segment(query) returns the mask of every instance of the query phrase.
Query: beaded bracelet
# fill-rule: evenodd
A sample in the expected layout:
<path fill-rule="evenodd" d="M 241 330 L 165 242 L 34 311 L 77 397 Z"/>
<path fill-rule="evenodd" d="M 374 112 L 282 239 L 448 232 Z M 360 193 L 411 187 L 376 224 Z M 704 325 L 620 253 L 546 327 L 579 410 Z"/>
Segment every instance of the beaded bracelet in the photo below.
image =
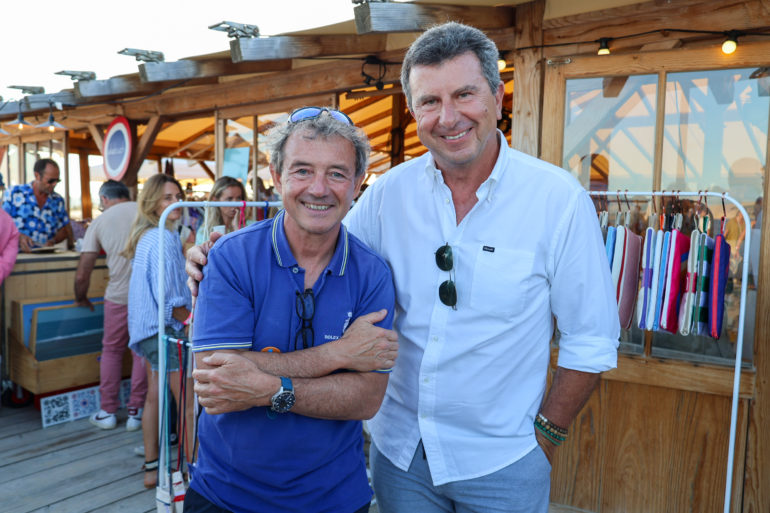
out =
<path fill-rule="evenodd" d="M 540 413 L 538 413 L 535 419 L 534 424 L 536 428 L 552 442 L 556 445 L 560 445 L 567 438 L 568 430 L 556 425 L 550 421 Z"/>

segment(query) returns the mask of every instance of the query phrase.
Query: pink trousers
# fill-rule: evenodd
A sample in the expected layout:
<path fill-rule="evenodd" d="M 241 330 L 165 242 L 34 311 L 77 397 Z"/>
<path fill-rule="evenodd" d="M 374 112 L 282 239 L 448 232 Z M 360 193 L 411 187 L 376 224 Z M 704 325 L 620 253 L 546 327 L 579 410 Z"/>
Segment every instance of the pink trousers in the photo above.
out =
<path fill-rule="evenodd" d="M 102 351 L 100 363 L 100 385 L 101 409 L 109 413 L 115 413 L 120 405 L 120 388 L 122 364 L 124 352 L 128 349 L 129 336 L 127 315 L 128 309 L 127 305 L 122 305 L 104 300 L 104 331 L 102 343 Z M 139 408 L 143 407 L 147 390 L 147 380 L 144 359 L 132 351 L 133 363 L 131 375 L 131 392 L 128 404 L 128 408 Z"/>

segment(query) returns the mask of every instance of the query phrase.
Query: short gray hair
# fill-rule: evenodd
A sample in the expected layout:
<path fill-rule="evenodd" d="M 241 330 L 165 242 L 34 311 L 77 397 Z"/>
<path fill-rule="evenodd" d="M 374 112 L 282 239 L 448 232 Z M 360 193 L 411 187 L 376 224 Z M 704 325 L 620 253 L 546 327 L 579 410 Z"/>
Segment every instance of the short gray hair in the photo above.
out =
<path fill-rule="evenodd" d="M 497 63 L 499 56 L 499 52 L 494 42 L 481 31 L 473 27 L 455 22 L 449 22 L 444 24 L 435 26 L 426 31 L 412 44 L 407 52 L 402 65 L 401 76 L 401 84 L 407 100 L 408 107 L 412 110 L 412 99 L 409 84 L 410 72 L 414 66 L 428 66 L 437 65 L 469 52 L 473 52 L 479 60 L 482 72 L 494 95 L 501 81 Z"/>
<path fill-rule="evenodd" d="M 102 196 L 108 199 L 130 199 L 130 194 L 128 188 L 124 183 L 110 179 L 102 184 L 99 190 L 99 196 Z"/>
<path fill-rule="evenodd" d="M 295 122 L 285 122 L 274 127 L 268 135 L 267 149 L 270 155 L 270 162 L 278 173 L 282 173 L 284 158 L 285 144 L 289 137 L 294 133 L 301 130 L 308 130 L 315 136 L 320 136 L 326 138 L 337 135 L 351 142 L 355 151 L 355 177 L 361 176 L 367 170 L 370 149 L 370 145 L 366 134 L 359 128 L 335 119 L 327 112 L 322 112 L 319 116 Z"/>

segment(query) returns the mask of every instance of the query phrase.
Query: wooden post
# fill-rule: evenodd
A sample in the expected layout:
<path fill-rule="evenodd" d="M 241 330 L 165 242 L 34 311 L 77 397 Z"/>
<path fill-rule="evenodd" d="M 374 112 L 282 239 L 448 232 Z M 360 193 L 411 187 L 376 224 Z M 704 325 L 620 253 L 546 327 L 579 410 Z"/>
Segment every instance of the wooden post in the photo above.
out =
<path fill-rule="evenodd" d="M 514 79 L 514 86 L 512 102 L 512 121 L 511 144 L 513 148 L 537 157 L 540 150 L 540 137 L 543 83 L 543 73 L 541 65 L 543 52 L 541 48 L 513 51 Z M 518 5 L 515 12 L 515 39 L 517 47 L 525 47 L 543 45 L 543 17 L 545 5 L 544 0 L 538 0 L 530 3 Z"/>
<path fill-rule="evenodd" d="M 63 150 L 63 168 L 65 192 L 65 207 L 69 215 L 71 207 L 70 202 L 70 192 L 69 185 L 70 187 L 69 172 L 69 131 L 65 131 L 64 134 L 62 152 Z"/>
<path fill-rule="evenodd" d="M 80 177 L 82 206 L 82 219 L 89 219 L 93 217 L 92 208 L 92 202 L 90 194 L 90 173 L 88 161 L 88 154 L 86 150 L 79 150 Z"/>
<path fill-rule="evenodd" d="M 402 94 L 391 95 L 392 102 L 391 121 L 391 125 L 390 164 L 392 168 L 404 161 L 404 118 L 407 118 L 405 107 L 405 96 Z"/>
<path fill-rule="evenodd" d="M 223 176 L 224 153 L 226 146 L 226 119 L 222 117 L 221 112 L 217 109 L 215 112 L 215 174 L 216 178 Z"/>
<path fill-rule="evenodd" d="M 767 314 L 770 309 L 770 247 L 770 217 L 763 214 L 760 240 L 751 240 L 751 244 L 760 244 L 760 264 L 757 272 L 757 297 L 754 345 L 754 364 L 756 372 L 755 392 L 752 411 L 749 419 L 743 494 L 743 513 L 766 511 L 770 510 L 770 469 L 767 464 L 770 459 L 770 440 L 767 435 L 767 430 L 770 423 L 770 339 L 767 335 L 770 331 L 770 318 Z M 770 164 L 766 159 L 764 169 L 763 212 L 767 206 L 767 202 L 770 197 Z M 766 144 L 770 148 L 770 126 L 768 126 L 768 138 Z"/>

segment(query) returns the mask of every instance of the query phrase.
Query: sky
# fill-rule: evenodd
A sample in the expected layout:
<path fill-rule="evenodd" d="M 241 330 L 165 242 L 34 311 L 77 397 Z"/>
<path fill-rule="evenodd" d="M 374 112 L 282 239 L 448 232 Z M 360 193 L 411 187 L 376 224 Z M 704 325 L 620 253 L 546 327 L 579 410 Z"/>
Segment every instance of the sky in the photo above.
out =
<path fill-rule="evenodd" d="M 224 20 L 258 26 L 262 35 L 272 35 L 330 24 L 352 19 L 354 6 L 350 0 L 133 0 L 123 3 L 113 1 L 77 0 L 66 2 L 59 0 L 38 0 L 34 2 L 4 1 L 0 21 L 0 94 L 5 102 L 23 98 L 22 91 L 6 87 L 10 85 L 43 86 L 47 94 L 74 87 L 69 77 L 54 74 L 61 70 L 95 71 L 97 79 L 106 79 L 116 75 L 136 73 L 138 63 L 134 58 L 116 53 L 126 47 L 163 52 L 168 63 L 186 57 L 229 50 L 229 40 L 226 33 L 207 29 L 211 26 Z"/>

